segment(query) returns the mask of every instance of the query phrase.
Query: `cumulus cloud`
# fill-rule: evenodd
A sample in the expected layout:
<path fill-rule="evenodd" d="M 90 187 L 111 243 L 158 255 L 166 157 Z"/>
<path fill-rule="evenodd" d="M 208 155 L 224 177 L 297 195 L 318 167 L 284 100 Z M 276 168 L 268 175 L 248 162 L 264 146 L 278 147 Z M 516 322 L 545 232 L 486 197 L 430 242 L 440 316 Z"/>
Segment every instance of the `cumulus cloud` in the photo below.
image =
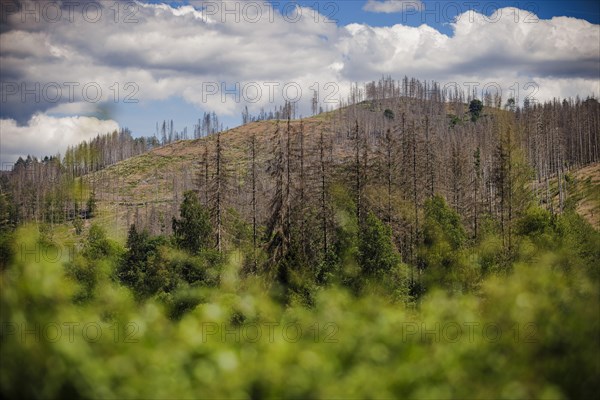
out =
<path fill-rule="evenodd" d="M 596 25 L 577 19 L 561 17 L 529 23 L 522 18 L 517 19 L 513 16 L 521 11 L 513 8 L 498 9 L 491 17 L 468 11 L 458 16 L 452 26 L 455 35 L 447 36 L 426 25 L 415 27 L 396 25 L 389 27 L 373 27 L 363 24 L 354 24 L 344 27 L 349 34 L 340 38 L 338 48 L 345 62 L 340 74 L 354 82 L 385 74 L 395 76 L 399 74 L 441 81 L 456 82 L 465 87 L 475 82 L 481 87 L 488 83 L 499 83 L 506 90 L 515 83 L 522 87 L 532 83 L 541 88 L 537 92 L 538 100 L 579 95 L 576 90 L 588 87 L 585 94 L 598 94 L 600 90 L 600 31 Z M 557 91 L 551 94 L 540 86 L 553 81 L 552 88 Z"/>
<path fill-rule="evenodd" d="M 64 152 L 68 146 L 80 143 L 81 141 L 90 139 L 100 134 L 112 132 L 119 129 L 118 123 L 112 120 L 102 120 L 92 117 L 67 117 L 59 118 L 37 113 L 28 122 L 26 126 L 18 126 L 16 121 L 12 119 L 0 119 L 0 159 L 4 168 L 7 163 L 13 163 L 21 156 L 30 155 L 40 157 L 48 155 L 53 155 Z"/>
<path fill-rule="evenodd" d="M 402 13 L 412 11 L 421 11 L 424 7 L 424 3 L 420 0 L 368 0 L 366 4 L 364 5 L 363 10 L 376 13 Z"/>
<path fill-rule="evenodd" d="M 30 130 L 35 113 L 88 114 L 108 103 L 126 110 L 129 100 L 144 102 L 179 97 L 203 111 L 214 111 L 223 116 L 238 116 L 245 105 L 253 112 L 281 105 L 285 99 L 295 100 L 300 87 L 300 114 L 309 114 L 313 90 L 319 90 L 320 100 L 333 106 L 340 97 L 344 99 L 351 82 L 369 81 L 388 74 L 399 79 L 405 75 L 457 84 L 465 90 L 497 84 L 507 93 L 518 90 L 521 100 L 528 94 L 543 99 L 600 93 L 600 30 L 598 26 L 579 19 L 560 17 L 544 20 L 517 8 L 501 8 L 489 16 L 470 11 L 460 14 L 451 25 L 454 34 L 446 35 L 425 24 L 417 27 L 402 25 L 375 27 L 364 24 L 337 25 L 312 9 L 295 6 L 278 11 L 265 2 L 245 1 L 188 1 L 179 5 L 121 2 L 116 14 L 114 2 L 82 2 L 69 13 L 64 9 L 62 18 L 57 22 L 26 20 L 17 12 L 6 16 L 0 28 L 0 60 L 3 84 L 9 81 L 20 85 L 3 91 L 0 118 L 11 119 Z M 369 1 L 371 10 L 402 10 L 403 1 Z M 63 92 L 57 100 L 49 102 L 52 92 L 43 92 L 49 84 L 57 84 Z M 23 86 L 29 90 L 40 83 L 40 101 L 30 101 L 35 94 L 23 94 Z M 27 0 L 20 3 L 43 9 L 44 2 Z"/>
<path fill-rule="evenodd" d="M 173 7 L 163 4 L 151 4 L 138 2 L 131 23 L 126 23 L 123 11 L 117 24 L 114 20 L 114 10 L 102 3 L 102 17 L 96 23 L 89 23 L 83 10 L 78 8 L 73 13 L 73 21 L 62 20 L 45 30 L 30 21 L 24 24 L 17 13 L 8 17 L 12 30 L 0 35 L 2 74 L 31 88 L 35 83 L 57 82 L 63 89 L 62 103 L 67 101 L 65 83 L 70 80 L 79 83 L 70 102 L 86 101 L 82 88 L 91 84 L 100 88 L 102 95 L 98 102 L 115 100 L 114 84 L 121 89 L 119 103 L 124 103 L 125 85 L 133 82 L 139 89 L 134 100 L 162 100 L 176 95 L 201 108 L 232 114 L 240 110 L 240 104 L 235 104 L 235 96 L 228 96 L 224 103 L 220 94 L 203 96 L 203 89 L 215 83 L 226 88 L 243 87 L 257 83 L 266 91 L 254 104 L 255 108 L 263 107 L 270 108 L 284 101 L 282 88 L 276 91 L 278 97 L 269 102 L 268 89 L 262 82 L 274 82 L 282 87 L 289 83 L 300 83 L 308 100 L 309 89 L 313 84 L 340 80 L 328 66 L 338 61 L 335 47 L 340 30 L 322 15 L 315 16 L 314 10 L 299 7 L 284 14 L 274 10 L 265 2 L 248 2 L 261 8 L 240 8 L 240 2 L 222 2 L 237 4 L 242 15 L 227 14 L 224 4 L 221 9 L 186 6 Z M 9 98 L 5 108 L 16 113 L 26 108 L 29 115 L 20 115 L 21 124 L 35 111 L 45 111 L 58 106 L 45 101 L 23 103 L 20 90 Z M 203 2 L 215 6 L 220 2 Z"/>

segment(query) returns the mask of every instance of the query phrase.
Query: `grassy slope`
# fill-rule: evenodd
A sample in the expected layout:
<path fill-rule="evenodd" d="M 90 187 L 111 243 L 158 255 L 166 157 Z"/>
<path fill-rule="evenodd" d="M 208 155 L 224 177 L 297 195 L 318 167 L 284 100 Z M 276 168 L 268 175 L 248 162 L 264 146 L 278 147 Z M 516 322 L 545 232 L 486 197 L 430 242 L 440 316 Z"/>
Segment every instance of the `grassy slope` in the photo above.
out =
<path fill-rule="evenodd" d="M 167 209 L 180 203 L 180 199 L 174 198 L 174 184 L 178 185 L 180 191 L 196 188 L 194 181 L 201 173 L 201 163 L 206 143 L 209 147 L 209 153 L 214 151 L 216 136 L 188 141 L 179 141 L 153 150 L 145 154 L 122 161 L 103 170 L 86 176 L 84 180 L 88 186 L 94 187 L 98 200 L 99 211 L 96 219 L 117 237 L 123 237 L 127 227 L 127 222 L 137 208 L 142 215 L 153 206 L 160 209 Z M 244 180 L 248 171 L 249 145 L 252 134 L 256 134 L 257 152 L 257 160 L 260 164 L 271 156 L 271 148 L 270 139 L 276 130 L 276 121 L 259 121 L 235 128 L 222 133 L 221 137 L 225 161 L 231 177 L 240 181 Z M 576 210 L 597 229 L 600 229 L 600 163 L 570 172 L 571 181 L 567 189 L 569 197 L 577 203 Z M 326 113 L 303 120 L 306 148 L 317 142 L 321 129 L 327 134 L 331 127 L 331 113 Z M 554 179 L 552 186 L 552 192 L 558 205 L 558 190 Z M 292 131 L 297 132 L 301 121 L 291 121 Z M 285 131 L 287 121 L 280 121 L 280 129 Z M 491 113 L 502 113 L 506 111 L 491 109 Z M 366 102 L 361 107 L 371 108 L 370 103 Z"/>
<path fill-rule="evenodd" d="M 131 214 L 137 207 L 144 212 L 153 205 L 158 208 L 172 207 L 174 202 L 179 203 L 173 196 L 175 180 L 182 190 L 195 188 L 194 181 L 201 172 L 201 162 L 203 158 L 205 142 L 209 145 L 209 155 L 214 151 L 216 136 L 188 141 L 179 141 L 153 150 L 140 156 L 136 156 L 84 177 L 87 186 L 94 189 L 97 197 L 99 210 L 97 220 L 118 237 L 122 237 L 126 228 L 122 221 L 126 221 L 128 210 Z M 243 180 L 248 168 L 247 164 L 249 143 L 252 133 L 256 134 L 257 152 L 257 162 L 267 159 L 271 151 L 269 139 L 276 130 L 276 121 L 260 121 L 232 129 L 222 133 L 221 138 L 226 166 L 233 177 Z M 320 130 L 329 127 L 328 119 L 323 115 L 303 120 L 306 142 L 317 140 Z M 291 121 L 292 129 L 298 130 L 300 121 Z M 287 122 L 282 121 L 279 128 L 284 130 Z"/>
<path fill-rule="evenodd" d="M 147 203 L 166 203 L 172 201 L 173 175 L 180 177 L 186 174 L 197 175 L 204 150 L 204 141 L 208 142 L 210 152 L 214 151 L 215 136 L 189 141 L 179 141 L 153 150 L 145 154 L 128 159 L 85 177 L 86 184 L 95 185 L 96 192 L 101 203 L 130 203 L 134 204 Z M 269 141 L 276 129 L 276 120 L 256 122 L 228 130 L 221 135 L 222 145 L 227 166 L 241 177 L 247 169 L 249 143 L 252 133 L 256 134 L 257 152 L 257 162 L 270 158 L 272 149 Z M 306 147 L 316 143 L 322 129 L 326 135 L 330 132 L 332 116 L 335 112 L 328 112 L 303 120 Z M 362 102 L 359 107 L 372 110 L 382 110 L 386 105 L 375 105 L 370 102 Z M 292 120 L 291 124 L 293 132 L 298 132 L 300 120 Z M 491 114 L 506 113 L 502 110 L 490 109 L 485 112 Z M 285 132 L 287 121 L 280 121 L 280 128 Z M 338 147 L 333 151 L 341 151 Z M 448 105 L 447 113 L 451 111 Z"/>
<path fill-rule="evenodd" d="M 600 230 L 600 162 L 575 171 L 572 174 L 573 179 L 569 189 L 571 198 L 576 202 L 576 211 L 587 220 L 595 229 Z"/>

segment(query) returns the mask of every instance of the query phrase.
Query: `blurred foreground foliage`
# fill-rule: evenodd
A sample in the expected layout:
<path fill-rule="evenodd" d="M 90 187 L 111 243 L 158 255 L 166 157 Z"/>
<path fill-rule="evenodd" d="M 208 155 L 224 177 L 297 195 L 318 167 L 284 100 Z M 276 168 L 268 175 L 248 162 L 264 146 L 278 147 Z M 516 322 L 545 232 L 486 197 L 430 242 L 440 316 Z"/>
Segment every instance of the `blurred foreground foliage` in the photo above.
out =
<path fill-rule="evenodd" d="M 131 228 L 126 247 L 113 241 L 96 225 L 73 248 L 46 229 L 26 225 L 2 237 L 0 364 L 0 395 L 4 398 L 387 398 L 590 398 L 600 391 L 599 234 L 572 211 L 558 217 L 533 207 L 515 224 L 515 245 L 508 256 L 492 227 L 476 242 L 469 244 L 456 214 L 439 199 L 433 199 L 427 206 L 423 242 L 418 254 L 419 268 L 412 272 L 427 290 L 417 298 L 407 288 L 408 265 L 402 264 L 389 241 L 390 232 L 374 215 L 368 215 L 369 228 L 357 239 L 356 221 L 349 221 L 345 239 L 337 244 L 335 258 L 339 264 L 311 277 L 300 271 L 294 275 L 300 289 L 282 300 L 280 286 L 269 274 L 244 272 L 247 260 L 239 250 L 222 255 L 206 250 L 192 253 L 181 250 L 170 238 L 155 238 Z"/>

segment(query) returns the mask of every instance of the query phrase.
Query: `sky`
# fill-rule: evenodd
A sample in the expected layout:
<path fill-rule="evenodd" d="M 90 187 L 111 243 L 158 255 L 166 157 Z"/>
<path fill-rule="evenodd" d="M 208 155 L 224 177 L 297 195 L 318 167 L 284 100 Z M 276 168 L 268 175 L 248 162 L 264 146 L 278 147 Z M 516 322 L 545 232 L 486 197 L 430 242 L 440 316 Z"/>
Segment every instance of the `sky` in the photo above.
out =
<path fill-rule="evenodd" d="M 361 83 L 389 75 L 396 79 L 406 76 L 458 86 L 466 91 L 500 90 L 503 98 L 515 97 L 520 103 L 527 97 L 541 101 L 555 98 L 598 96 L 600 91 L 600 1 L 500 1 L 358 0 L 343 1 L 189 0 L 174 1 L 86 0 L 0 0 L 0 165 L 4 170 L 20 156 L 30 154 L 40 157 L 64 152 L 67 146 L 119 128 L 129 128 L 135 136 L 153 136 L 157 122 L 173 119 L 176 130 L 191 129 L 204 112 L 215 112 L 227 127 L 239 126 L 244 106 L 253 114 L 282 105 L 285 100 L 297 101 L 300 116 L 310 116 L 313 92 L 317 90 L 322 108 L 332 108 L 345 98 L 353 81 Z"/>

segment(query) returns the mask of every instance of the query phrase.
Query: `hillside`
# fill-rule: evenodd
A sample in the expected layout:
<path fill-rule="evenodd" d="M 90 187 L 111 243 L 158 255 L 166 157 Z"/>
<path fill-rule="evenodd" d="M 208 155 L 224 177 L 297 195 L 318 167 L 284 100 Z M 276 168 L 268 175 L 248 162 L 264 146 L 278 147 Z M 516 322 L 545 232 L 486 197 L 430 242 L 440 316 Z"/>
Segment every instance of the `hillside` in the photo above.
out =
<path fill-rule="evenodd" d="M 600 230 L 600 162 L 572 172 L 573 179 L 569 189 L 571 198 L 576 203 L 576 211 L 590 223 L 596 230 Z"/>
<path fill-rule="evenodd" d="M 399 103 L 394 114 L 407 116 L 392 121 L 381 118 L 386 110 L 365 108 L 298 121 L 259 121 L 206 138 L 169 144 L 82 177 L 89 191 L 94 191 L 100 209 L 80 235 L 74 233 L 70 223 L 56 224 L 51 231 L 24 225 L 15 232 L 13 248 L 41 249 L 42 257 L 5 257 L 12 262 L 2 273 L 2 310 L 9 310 L 9 320 L 54 328 L 56 321 L 78 321 L 84 339 L 91 320 L 106 333 L 92 341 L 79 341 L 86 354 L 74 357 L 53 340 L 28 342 L 7 334 L 2 359 L 15 361 L 6 368 L 7 376 L 21 377 L 23 355 L 35 360 L 41 381 L 47 377 L 45 358 L 56 359 L 75 371 L 90 369 L 90 385 L 77 390 L 96 398 L 96 387 L 111 389 L 108 397 L 127 398 L 134 391 L 143 397 L 196 396 L 196 387 L 213 397 L 279 398 L 288 396 L 287 371 L 297 380 L 291 388 L 298 398 L 371 397 L 373 387 L 382 389 L 375 398 L 479 397 L 586 398 L 597 390 L 597 337 L 600 330 L 596 321 L 600 234 L 570 211 L 554 218 L 547 209 L 557 210 L 559 182 L 566 190 L 565 209 L 574 208 L 598 229 L 600 162 L 567 171 L 562 181 L 523 157 L 523 153 L 551 160 L 541 147 L 526 146 L 531 137 L 517 135 L 524 124 L 506 112 L 491 112 L 474 122 L 465 119 L 453 126 L 445 107 L 429 113 L 410 112 Z M 212 239 L 204 248 L 189 248 L 171 228 L 171 218 L 178 216 L 185 190 L 196 189 L 203 205 L 211 210 L 211 230 L 216 230 L 214 185 L 202 182 L 207 168 L 212 182 L 219 166 L 228 172 L 222 182 L 224 252 L 218 253 Z M 252 164 L 256 165 L 258 240 L 252 247 Z M 75 249 L 61 264 L 47 256 L 62 246 Z M 68 395 L 80 380 L 56 371 Z M 541 176 L 546 189 L 532 191 L 534 174 Z M 451 386 L 430 390 L 448 377 L 451 370 Z M 564 354 L 569 354 L 569 368 L 563 369 Z M 130 223 L 151 231 L 129 230 Z M 256 144 L 254 164 L 251 155 L 253 136 Z M 108 376 L 106 365 L 118 365 Z M 168 368 L 155 368 L 157 359 Z M 134 377 L 150 377 L 151 384 Z"/>
<path fill-rule="evenodd" d="M 600 29 L 597 12 L 586 1 L 500 2 L 494 6 L 433 1 L 378 0 L 315 2 L 161 0 L 107 1 L 0 0 L 0 333 L 0 399 L 315 399 L 594 399 L 600 392 Z"/>
<path fill-rule="evenodd" d="M 148 213 L 148 208 L 154 207 L 175 216 L 184 191 L 198 189 L 197 180 L 205 165 L 206 151 L 212 153 L 216 139 L 215 135 L 200 139 L 174 142 L 146 153 L 120 162 L 100 171 L 84 176 L 83 180 L 89 188 L 95 192 L 99 207 L 99 219 L 110 225 L 113 218 L 117 221 L 119 233 L 123 233 L 129 224 L 122 224 L 123 221 L 133 222 L 134 213 Z M 276 121 L 255 122 L 226 131 L 221 134 L 224 158 L 229 175 L 236 186 L 242 186 L 248 175 L 249 137 L 256 134 L 256 159 L 264 168 L 271 149 L 271 137 L 276 128 Z M 306 135 L 307 141 L 313 141 L 321 129 L 326 130 L 329 124 L 326 118 L 316 117 L 302 121 Z M 290 121 L 292 129 L 298 129 L 301 121 Z M 280 122 L 281 129 L 287 122 Z"/>
<path fill-rule="evenodd" d="M 364 176 L 363 198 L 384 218 L 386 213 L 393 212 L 398 222 L 397 235 L 406 234 L 400 226 L 414 223 L 419 216 L 410 210 L 416 207 L 422 212 L 421 205 L 433 192 L 443 195 L 462 216 L 467 227 L 477 230 L 477 217 L 472 213 L 486 211 L 497 215 L 500 210 L 499 190 L 493 180 L 497 171 L 498 149 L 504 147 L 502 136 L 511 131 L 515 142 L 506 151 L 542 158 L 552 149 L 537 144 L 534 148 L 526 148 L 533 140 L 528 132 L 527 120 L 517 123 L 512 112 L 487 107 L 478 122 L 470 122 L 466 104 L 446 103 L 402 98 L 365 102 L 336 111 L 300 120 L 288 121 L 266 121 L 254 122 L 220 133 L 222 169 L 226 183 L 224 187 L 225 208 L 238 214 L 248 223 L 250 219 L 251 139 L 255 136 L 255 155 L 257 198 L 257 217 L 259 224 L 265 224 L 269 217 L 274 190 L 272 171 L 278 140 L 283 141 L 282 156 L 291 158 L 289 183 L 297 193 L 300 178 L 307 181 L 303 185 L 313 191 L 320 185 L 318 176 L 321 163 L 325 166 L 328 186 L 336 182 L 353 187 L 357 150 Z M 123 161 L 82 178 L 89 190 L 95 192 L 99 205 L 97 219 L 123 237 L 129 225 L 135 223 L 155 233 L 169 233 L 171 217 L 176 216 L 185 191 L 195 189 L 206 206 L 211 206 L 211 188 L 209 183 L 216 175 L 215 157 L 217 134 L 198 139 L 175 142 Z M 571 174 L 574 180 L 567 193 L 578 203 L 577 210 L 598 229 L 597 175 L 598 163 L 579 170 L 573 166 Z M 479 172 L 473 167 L 475 151 L 480 151 Z M 512 178 L 525 179 L 528 170 L 523 169 Z M 545 167 L 536 171 L 538 175 L 553 173 Z M 559 196 L 554 178 L 553 198 Z M 392 111 L 393 119 L 384 117 L 386 111 Z M 529 112 L 534 119 L 538 114 L 535 109 Z M 388 177 L 393 187 L 387 187 Z M 324 146 L 323 161 L 320 149 Z M 280 137 L 275 137 L 278 126 Z"/>

